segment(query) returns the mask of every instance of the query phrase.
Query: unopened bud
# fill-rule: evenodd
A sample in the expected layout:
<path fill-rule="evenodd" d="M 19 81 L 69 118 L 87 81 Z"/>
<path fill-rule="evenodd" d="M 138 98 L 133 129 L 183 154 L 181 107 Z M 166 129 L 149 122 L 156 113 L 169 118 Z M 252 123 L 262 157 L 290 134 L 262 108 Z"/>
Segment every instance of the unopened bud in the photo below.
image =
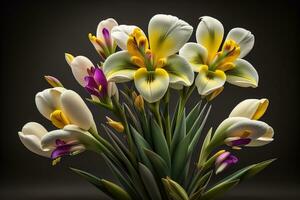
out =
<path fill-rule="evenodd" d="M 135 107 L 140 111 L 142 111 L 144 108 L 144 101 L 142 96 L 140 95 L 139 95 L 135 98 L 134 103 Z"/>
<path fill-rule="evenodd" d="M 44 76 L 45 80 L 53 87 L 63 87 L 62 83 L 56 78 L 52 76 Z"/>
<path fill-rule="evenodd" d="M 124 127 L 121 122 L 119 122 L 115 121 L 108 117 L 106 117 L 107 121 L 107 124 L 115 130 L 120 133 L 124 132 Z"/>

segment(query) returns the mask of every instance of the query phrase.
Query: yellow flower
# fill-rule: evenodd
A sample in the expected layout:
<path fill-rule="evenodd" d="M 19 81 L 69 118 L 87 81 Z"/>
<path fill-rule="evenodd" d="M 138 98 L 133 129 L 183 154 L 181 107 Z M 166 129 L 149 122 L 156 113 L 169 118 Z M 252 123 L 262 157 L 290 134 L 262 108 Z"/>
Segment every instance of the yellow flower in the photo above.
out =
<path fill-rule="evenodd" d="M 169 85 L 175 88 L 179 88 L 183 86 L 190 86 L 192 83 L 194 78 L 194 74 L 190 66 L 185 59 L 180 56 L 176 55 L 179 50 L 188 40 L 191 35 L 193 29 L 190 25 L 174 16 L 168 15 L 156 15 L 150 20 L 148 28 L 149 42 L 143 31 L 139 28 L 135 26 L 120 25 L 112 29 L 112 36 L 118 45 L 123 50 L 112 55 L 105 61 L 103 69 L 108 81 L 113 81 L 118 83 L 133 80 L 138 91 L 146 101 L 151 103 L 159 100 L 163 97 L 167 90 Z"/>
<path fill-rule="evenodd" d="M 199 73 L 195 80 L 199 95 L 200 94 L 206 96 L 223 86 L 226 81 L 232 84 L 242 87 L 257 87 L 258 83 L 258 75 L 254 67 L 248 62 L 242 58 L 247 55 L 254 45 L 254 37 L 251 32 L 242 28 L 233 28 L 228 34 L 222 46 L 221 45 L 223 40 L 224 30 L 223 25 L 218 20 L 208 16 L 200 17 L 201 20 L 197 28 L 196 35 L 197 43 L 187 43 L 180 49 L 179 54 L 185 58 L 191 65 L 194 71 Z"/>

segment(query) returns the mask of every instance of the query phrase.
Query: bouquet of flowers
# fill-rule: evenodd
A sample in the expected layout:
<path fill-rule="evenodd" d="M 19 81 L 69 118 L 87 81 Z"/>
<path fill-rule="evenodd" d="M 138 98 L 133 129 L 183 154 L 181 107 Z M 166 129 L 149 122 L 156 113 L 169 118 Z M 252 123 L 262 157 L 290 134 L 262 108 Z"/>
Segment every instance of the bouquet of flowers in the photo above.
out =
<path fill-rule="evenodd" d="M 132 25 L 120 25 L 112 18 L 101 21 L 98 26 L 96 36 L 89 34 L 89 39 L 99 54 L 100 62 L 95 65 L 86 57 L 65 54 L 65 58 L 75 78 L 81 86 L 85 88 L 90 97 L 85 100 L 102 109 L 110 110 L 111 114 L 101 128 L 97 127 L 91 112 L 82 98 L 75 92 L 65 88 L 59 80 L 52 76 L 44 76 L 52 87 L 37 93 L 34 101 L 40 113 L 54 124 L 54 130 L 49 131 L 37 122 L 27 122 L 19 133 L 20 140 L 32 152 L 51 159 L 53 165 L 57 164 L 63 156 L 74 156 L 87 150 L 97 153 L 103 158 L 118 182 L 103 179 L 82 170 L 69 168 L 83 177 L 112 199 L 123 200 L 160 200 L 164 199 L 175 200 L 209 200 L 217 197 L 244 180 L 258 173 L 271 163 L 274 159 L 247 166 L 214 184 L 210 184 L 211 176 L 218 176 L 231 165 L 237 164 L 239 159 L 231 152 L 246 147 L 257 147 L 265 145 L 273 141 L 274 132 L 271 126 L 260 120 L 269 105 L 268 99 L 248 99 L 240 102 L 217 128 L 205 131 L 204 127 L 210 112 L 213 100 L 223 91 L 225 82 L 242 87 L 258 87 L 258 74 L 254 67 L 244 58 L 254 46 L 254 37 L 249 30 L 241 28 L 232 28 L 223 43 L 224 28 L 220 21 L 208 16 L 201 17 L 196 32 L 196 43 L 188 41 L 193 32 L 193 27 L 186 22 L 174 16 L 159 14 L 152 17 L 148 26 L 148 37 L 139 27 Z M 196 88 L 199 95 L 199 101 L 194 103 L 193 108 L 188 111 L 185 105 Z M 177 99 L 170 99 L 172 89 L 176 92 Z M 170 109 L 170 101 L 177 102 L 176 108 Z M 128 84 L 117 85 L 134 80 L 134 87 Z M 206 134 L 203 141 L 199 141 L 201 134 Z M 225 146 L 232 147 L 224 151 Z M 198 143 L 202 144 L 200 149 Z"/>

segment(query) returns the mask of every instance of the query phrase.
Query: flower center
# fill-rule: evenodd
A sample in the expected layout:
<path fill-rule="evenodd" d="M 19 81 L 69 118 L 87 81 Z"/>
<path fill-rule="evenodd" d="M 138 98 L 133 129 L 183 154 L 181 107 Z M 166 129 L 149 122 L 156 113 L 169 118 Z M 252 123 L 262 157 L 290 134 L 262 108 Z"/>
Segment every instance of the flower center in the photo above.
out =
<path fill-rule="evenodd" d="M 149 47 L 149 43 L 147 38 L 144 34 L 141 29 L 137 28 L 133 30 L 133 31 L 130 35 L 127 41 L 127 49 L 129 53 L 131 56 L 131 61 L 135 64 L 140 67 L 146 68 L 148 72 L 149 71 L 155 71 L 155 68 L 160 68 L 166 65 L 166 58 L 161 58 L 157 60 L 157 62 L 154 61 L 154 57 L 152 52 Z"/>
<path fill-rule="evenodd" d="M 218 52 L 212 61 L 209 68 L 212 70 L 218 69 L 224 71 L 230 70 L 230 69 L 234 68 L 234 66 L 233 62 L 237 59 L 240 54 L 240 46 L 233 40 L 226 40 L 224 44 L 223 45 L 222 50 Z"/>
<path fill-rule="evenodd" d="M 70 124 L 70 122 L 66 116 L 62 111 L 63 110 L 57 110 L 53 111 L 50 115 L 50 119 L 54 126 L 56 126 L 56 127 L 61 129 L 62 128 L 66 125 Z"/>

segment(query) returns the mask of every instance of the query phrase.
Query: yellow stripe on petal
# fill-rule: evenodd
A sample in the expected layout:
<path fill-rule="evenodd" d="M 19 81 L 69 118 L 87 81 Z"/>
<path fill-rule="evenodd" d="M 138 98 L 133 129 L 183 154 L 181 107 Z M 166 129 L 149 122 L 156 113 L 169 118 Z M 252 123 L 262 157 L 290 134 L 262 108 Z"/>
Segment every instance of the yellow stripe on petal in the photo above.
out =
<path fill-rule="evenodd" d="M 195 83 L 197 87 L 198 91 L 198 93 L 201 95 L 206 96 L 223 86 L 226 80 L 226 76 L 224 72 L 220 70 L 216 70 L 215 72 L 209 71 L 207 66 L 202 66 L 197 77 L 196 76 Z"/>
<path fill-rule="evenodd" d="M 148 30 L 149 36 L 150 48 L 154 55 L 156 61 L 161 58 L 167 57 L 174 54 L 178 52 L 181 47 L 188 41 L 192 33 L 193 29 L 189 24 L 182 20 L 181 20 L 174 16 L 168 15 L 159 14 L 152 17 L 149 23 Z"/>
<path fill-rule="evenodd" d="M 135 85 L 138 91 L 147 102 L 151 103 L 155 102 L 159 100 L 163 97 L 167 90 L 169 85 L 169 76 L 167 72 L 164 69 L 160 68 L 155 69 L 155 71 L 149 71 L 148 72 L 146 68 L 141 68 L 136 71 L 134 75 L 134 79 Z"/>
<path fill-rule="evenodd" d="M 261 118 L 263 116 L 267 109 L 269 104 L 269 100 L 267 99 L 261 99 L 260 102 L 260 104 L 252 118 L 252 119 L 257 120 Z"/>
<path fill-rule="evenodd" d="M 206 48 L 208 52 L 208 61 L 211 62 L 218 51 L 223 39 L 224 30 L 223 26 L 220 21 L 214 18 L 206 16 L 200 18 L 201 20 L 197 28 L 196 32 L 196 36 L 197 42 Z"/>

